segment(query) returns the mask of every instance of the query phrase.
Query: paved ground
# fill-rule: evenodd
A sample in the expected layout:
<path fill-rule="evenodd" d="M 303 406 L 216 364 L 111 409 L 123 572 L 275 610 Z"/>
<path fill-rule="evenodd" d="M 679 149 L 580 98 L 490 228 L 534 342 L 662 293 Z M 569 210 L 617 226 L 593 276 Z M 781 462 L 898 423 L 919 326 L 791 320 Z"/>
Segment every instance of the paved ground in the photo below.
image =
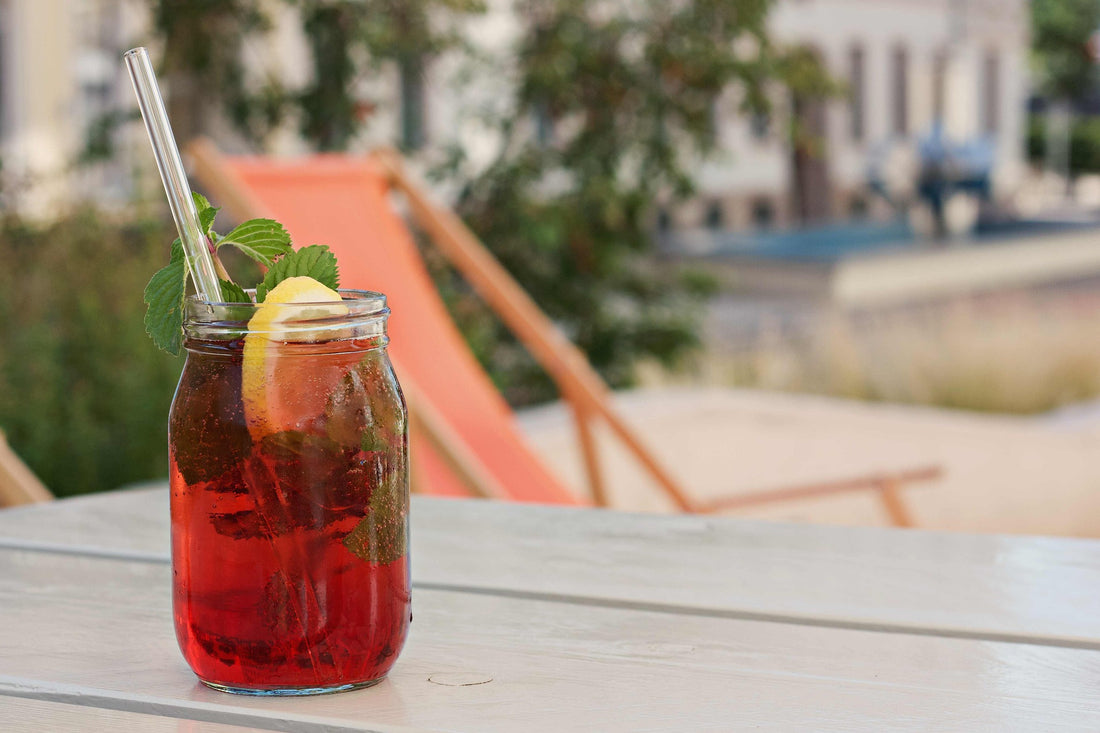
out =
<path fill-rule="evenodd" d="M 795 484 L 845 479 L 869 473 L 938 464 L 946 471 L 942 479 L 909 487 L 905 492 L 918 526 L 929 529 L 1100 537 L 1100 405 L 1043 418 L 996 417 L 922 408 L 866 404 L 821 397 L 742 390 L 704 389 L 664 389 L 623 393 L 616 399 L 626 419 L 639 430 L 653 450 L 697 497 L 710 497 Z M 559 404 L 523 411 L 519 421 L 539 453 L 579 492 L 585 484 L 570 418 Z M 783 503 L 741 511 L 740 516 L 840 524 L 886 524 L 886 516 L 871 493 Z M 646 511 L 670 510 L 670 505 L 603 432 L 603 458 L 616 508 Z"/>

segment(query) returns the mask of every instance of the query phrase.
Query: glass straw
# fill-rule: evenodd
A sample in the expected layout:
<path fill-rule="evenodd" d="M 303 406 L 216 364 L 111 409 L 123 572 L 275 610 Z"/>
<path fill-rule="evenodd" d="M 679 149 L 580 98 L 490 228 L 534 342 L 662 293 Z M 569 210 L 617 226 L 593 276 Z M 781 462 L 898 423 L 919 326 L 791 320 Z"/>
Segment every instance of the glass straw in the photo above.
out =
<path fill-rule="evenodd" d="M 197 211 L 147 51 L 143 46 L 125 52 L 124 59 L 132 81 L 170 207 L 186 253 L 189 268 L 198 294 L 207 302 L 220 302 L 220 284 Z M 317 615 L 318 602 L 314 585 L 302 558 L 295 552 L 288 559 L 269 536 L 274 551 L 283 569 L 292 608 L 302 629 L 303 639 L 309 637 L 308 620 Z M 265 509 L 271 500 L 256 490 L 257 482 L 250 477 L 246 482 L 252 495 L 261 520 L 270 528 L 272 524 Z M 311 666 L 320 686 L 319 660 L 313 646 L 306 644 Z M 304 578 L 304 593 L 299 593 L 290 581 L 295 575 Z M 286 571 L 293 566 L 295 574 Z"/>
<path fill-rule="evenodd" d="M 191 192 L 148 53 L 143 46 L 126 51 L 124 58 L 137 98 L 139 107 L 150 139 L 156 162 L 174 220 L 186 253 L 186 261 L 198 294 L 204 301 L 217 302 L 221 300 L 220 284 Z"/>

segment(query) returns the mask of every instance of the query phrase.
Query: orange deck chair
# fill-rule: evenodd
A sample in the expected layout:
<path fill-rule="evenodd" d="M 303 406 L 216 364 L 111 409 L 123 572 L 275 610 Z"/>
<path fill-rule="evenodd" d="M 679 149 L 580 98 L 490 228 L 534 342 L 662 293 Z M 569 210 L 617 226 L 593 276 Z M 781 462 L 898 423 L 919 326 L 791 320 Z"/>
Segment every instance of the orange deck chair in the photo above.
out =
<path fill-rule="evenodd" d="M 424 227 L 478 291 L 504 317 L 550 373 L 573 408 L 581 433 L 594 502 L 606 504 L 587 421 L 594 415 L 602 416 L 682 510 L 690 509 L 686 496 L 610 407 L 606 389 L 579 351 L 563 337 L 506 273 L 456 220 L 443 216 L 413 187 L 403 185 L 397 156 L 382 153 L 369 157 L 325 155 L 281 162 L 265 158 L 222 157 L 210 142 L 198 140 L 188 148 L 198 177 L 229 212 L 243 218 L 266 216 L 282 221 L 297 244 L 325 243 L 338 255 L 342 287 L 384 291 L 392 308 L 390 352 L 409 404 L 417 490 L 438 495 L 474 495 L 540 503 L 587 503 L 565 487 L 536 457 L 515 424 L 511 410 L 468 349 L 434 287 L 408 229 L 388 201 L 390 186 L 401 188 Z"/>
<path fill-rule="evenodd" d="M 695 503 L 643 445 L 610 404 L 609 391 L 582 354 L 560 332 L 451 211 L 433 205 L 405 173 L 397 153 L 382 150 L 368 156 L 324 155 L 281 161 L 268 158 L 223 156 L 208 140 L 197 140 L 187 148 L 196 174 L 217 201 L 238 218 L 271 217 L 283 222 L 297 244 L 328 244 L 340 260 L 341 287 L 384 291 L 392 308 L 390 352 L 409 403 L 415 490 L 438 495 L 479 496 L 542 503 L 589 503 L 564 487 L 534 454 L 515 424 L 512 412 L 467 347 L 435 289 L 407 227 L 388 201 L 391 189 L 403 194 L 414 217 L 441 251 L 547 371 L 572 409 L 593 503 L 608 504 L 591 429 L 592 420 L 600 418 L 681 511 L 712 511 L 807 496 L 872 489 L 880 491 L 885 507 L 896 525 L 910 523 L 895 489 L 903 481 L 935 477 L 938 469 L 748 494 L 705 505 Z"/>

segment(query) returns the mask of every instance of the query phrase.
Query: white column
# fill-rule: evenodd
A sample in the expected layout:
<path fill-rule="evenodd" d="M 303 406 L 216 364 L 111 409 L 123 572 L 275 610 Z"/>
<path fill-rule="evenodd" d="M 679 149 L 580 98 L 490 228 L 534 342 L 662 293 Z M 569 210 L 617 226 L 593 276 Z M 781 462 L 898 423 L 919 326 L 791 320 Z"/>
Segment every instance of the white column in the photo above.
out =
<path fill-rule="evenodd" d="M 961 141 L 972 139 L 979 134 L 980 74 L 980 55 L 968 45 L 956 45 L 949 53 L 945 72 L 944 113 L 945 132 L 950 139 Z"/>
<path fill-rule="evenodd" d="M 74 119 L 76 87 L 74 60 L 75 36 L 69 7 L 65 0 L 14 0 L 8 4 L 4 54 L 4 103 L 11 107 L 5 121 L 10 125 L 3 147 L 4 166 L 7 171 L 30 176 L 33 185 L 24 202 L 30 214 L 46 215 L 57 200 L 66 196 L 68 187 L 64 169 L 75 153 L 81 132 L 80 120 Z"/>

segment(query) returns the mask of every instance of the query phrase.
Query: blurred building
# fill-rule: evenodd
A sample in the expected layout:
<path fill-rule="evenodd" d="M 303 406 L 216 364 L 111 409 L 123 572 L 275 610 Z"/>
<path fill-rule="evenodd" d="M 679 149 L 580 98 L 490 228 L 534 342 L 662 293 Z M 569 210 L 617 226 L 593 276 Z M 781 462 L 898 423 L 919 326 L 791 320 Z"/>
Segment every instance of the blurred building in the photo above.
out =
<path fill-rule="evenodd" d="M 667 226 L 745 229 L 889 214 L 884 201 L 868 190 L 869 168 L 874 164 L 898 167 L 900 177 L 915 176 L 914 151 L 919 140 L 930 135 L 938 120 L 947 139 L 962 144 L 981 140 L 993 150 L 993 198 L 1008 196 L 1023 177 L 1028 78 L 1029 10 L 1026 0 L 779 0 L 770 21 L 777 42 L 812 48 L 834 77 L 846 82 L 848 95 L 824 104 L 810 104 L 795 112 L 791 100 L 776 95 L 772 116 L 746 119 L 737 109 L 738 99 L 731 94 L 717 102 L 718 132 L 724 154 L 700 168 L 700 195 L 690 206 L 664 214 Z M 823 140 L 815 158 L 796 167 L 787 131 L 794 114 L 803 128 Z"/>
<path fill-rule="evenodd" d="M 129 91 L 118 55 L 128 39 L 139 38 L 148 24 L 148 13 L 142 0 L 0 0 L 0 163 L 3 173 L 0 191 L 4 201 L 32 214 L 47 216 L 57 205 L 90 195 L 101 200 L 124 199 L 132 189 L 132 161 L 125 148 L 111 165 L 76 166 L 84 151 L 89 127 L 116 108 Z"/>
<path fill-rule="evenodd" d="M 868 190 L 868 170 L 875 160 L 906 161 L 906 153 L 940 121 L 946 137 L 961 143 L 982 138 L 993 147 L 994 194 L 1011 190 L 1022 174 L 1027 82 L 1028 9 L 1026 0 L 778 0 L 769 23 L 777 42 L 811 48 L 834 76 L 846 83 L 849 94 L 826 102 L 796 105 L 776 89 L 771 115 L 748 118 L 740 112 L 734 90 L 714 102 L 720 155 L 699 167 L 700 195 L 690 204 L 660 214 L 662 227 L 728 229 L 763 228 L 887 213 L 885 204 Z M 48 213 L 52 202 L 91 194 L 104 201 L 125 201 L 137 188 L 157 186 L 140 123 L 133 122 L 113 139 L 118 148 L 111 162 L 73 168 L 73 163 L 85 150 L 89 131 L 112 110 L 133 108 L 132 93 L 121 65 L 121 50 L 148 42 L 149 11 L 142 0 L 0 0 L 0 148 L 7 199 L 15 188 L 24 207 Z M 496 61 L 488 77 L 455 93 L 453 64 L 437 63 L 423 78 L 403 79 L 392 69 L 362 83 L 361 95 L 372 103 L 371 123 L 356 148 L 401 141 L 430 151 L 457 139 L 475 163 L 491 159 L 496 141 L 474 122 L 478 110 L 508 97 L 499 93 L 510 47 L 521 30 L 510 0 L 490 0 L 490 12 L 468 22 L 468 33 L 483 55 Z M 289 5 L 273 0 L 267 6 L 275 21 L 271 34 L 249 42 L 245 61 L 293 85 L 306 83 L 311 66 L 298 15 Z M 793 118 L 817 140 L 816 154 L 797 161 L 788 133 Z M 293 153 L 305 149 L 290 125 L 267 141 L 276 151 Z M 216 126 L 221 144 L 245 149 L 226 124 Z"/>
<path fill-rule="evenodd" d="M 92 120 L 113 106 L 119 68 L 114 51 L 121 43 L 120 39 L 133 30 L 132 21 L 146 18 L 139 2 L 119 0 L 0 0 L 0 162 L 4 176 L 0 192 L 7 203 L 15 202 L 28 211 L 46 215 L 55 204 L 70 200 L 87 172 L 74 173 L 74 163 L 82 151 L 85 130 Z"/>

